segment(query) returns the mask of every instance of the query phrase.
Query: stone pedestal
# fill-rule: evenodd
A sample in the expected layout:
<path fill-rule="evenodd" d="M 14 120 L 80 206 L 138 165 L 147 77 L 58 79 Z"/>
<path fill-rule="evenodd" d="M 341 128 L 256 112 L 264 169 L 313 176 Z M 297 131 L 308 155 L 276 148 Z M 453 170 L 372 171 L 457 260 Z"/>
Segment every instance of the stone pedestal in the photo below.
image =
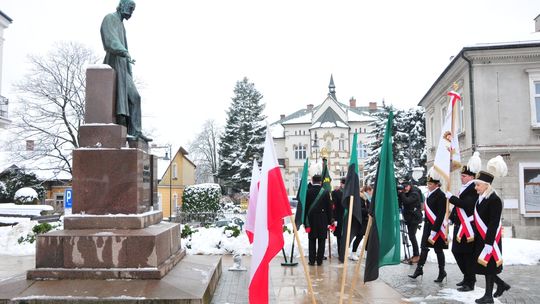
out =
<path fill-rule="evenodd" d="M 51 232 L 37 237 L 36 252 L 36 269 L 28 271 L 27 278 L 33 279 L 159 279 L 166 275 L 185 254 L 180 245 L 180 224 L 162 222 L 162 211 L 153 211 L 153 207 L 157 202 L 157 161 L 155 156 L 148 154 L 148 144 L 142 140 L 126 142 L 126 127 L 115 124 L 114 106 L 115 102 L 114 70 L 100 65 L 96 67 L 89 67 L 87 73 L 85 125 L 80 128 L 80 148 L 73 151 L 73 214 L 64 218 L 64 230 Z"/>

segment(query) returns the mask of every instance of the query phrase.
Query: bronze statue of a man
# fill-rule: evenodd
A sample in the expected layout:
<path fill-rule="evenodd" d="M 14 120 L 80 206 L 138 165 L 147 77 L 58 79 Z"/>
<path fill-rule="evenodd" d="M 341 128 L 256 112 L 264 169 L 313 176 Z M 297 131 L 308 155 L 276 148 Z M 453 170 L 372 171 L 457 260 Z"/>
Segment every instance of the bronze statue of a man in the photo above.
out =
<path fill-rule="evenodd" d="M 105 16 L 101 25 L 101 35 L 103 46 L 106 52 L 104 63 L 110 65 L 116 72 L 117 87 L 116 98 L 116 115 L 117 123 L 127 127 L 128 140 L 134 140 L 141 139 L 147 142 L 152 140 L 142 134 L 141 119 L 141 98 L 135 86 L 132 75 L 131 64 L 136 63 L 131 58 L 128 49 L 126 35 L 123 20 L 128 20 L 135 9 L 135 2 L 132 0 L 120 0 L 119 4 L 115 12 Z"/>

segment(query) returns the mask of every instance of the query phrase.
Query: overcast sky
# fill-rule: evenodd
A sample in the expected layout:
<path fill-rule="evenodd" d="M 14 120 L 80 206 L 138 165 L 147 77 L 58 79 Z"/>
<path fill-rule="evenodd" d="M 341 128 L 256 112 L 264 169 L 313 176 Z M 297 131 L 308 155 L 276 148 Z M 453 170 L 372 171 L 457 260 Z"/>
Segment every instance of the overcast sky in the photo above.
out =
<path fill-rule="evenodd" d="M 353 95 L 360 105 L 383 100 L 400 108 L 415 106 L 461 47 L 478 43 L 520 40 L 534 31 L 534 19 L 540 12 L 540 0 L 456 0 L 452 1 L 414 0 L 359 1 L 283 0 L 262 1 L 250 0 L 203 0 L 191 1 L 169 0 L 138 0 L 136 9 L 131 19 L 125 22 L 130 53 L 137 62 L 133 70 L 135 77 L 145 84 L 139 90 L 143 99 L 143 128 L 153 130 L 156 143 L 171 143 L 185 146 L 195 135 L 204 121 L 213 118 L 223 125 L 236 82 L 246 76 L 264 96 L 269 123 L 277 120 L 280 114 L 290 114 L 308 104 L 319 104 L 326 98 L 331 73 L 334 77 L 337 99 L 346 104 Z M 4 33 L 3 75 L 2 92 L 15 105 L 17 99 L 10 84 L 22 78 L 27 71 L 26 54 L 43 54 L 50 50 L 54 42 L 74 40 L 89 46 L 100 56 L 104 55 L 99 32 L 101 21 L 106 14 L 115 11 L 118 0 L 0 0 L 0 9 L 14 21 Z"/>

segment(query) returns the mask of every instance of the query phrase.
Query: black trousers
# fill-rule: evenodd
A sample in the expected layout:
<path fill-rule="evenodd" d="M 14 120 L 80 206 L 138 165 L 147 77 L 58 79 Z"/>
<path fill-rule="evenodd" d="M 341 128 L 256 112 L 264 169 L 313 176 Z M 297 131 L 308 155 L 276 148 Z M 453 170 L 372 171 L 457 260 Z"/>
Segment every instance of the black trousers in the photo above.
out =
<path fill-rule="evenodd" d="M 409 240 L 411 243 L 413 250 L 413 256 L 419 256 L 419 248 L 418 243 L 416 237 L 416 233 L 418 230 L 419 223 L 410 223 L 408 222 L 406 223 L 408 232 Z"/>
<path fill-rule="evenodd" d="M 324 257 L 325 247 L 325 238 L 309 238 L 309 247 L 308 245 L 309 253 L 308 257 L 309 259 L 309 263 L 313 264 L 314 263 L 316 262 L 321 265 Z"/>
<path fill-rule="evenodd" d="M 437 256 L 438 265 L 441 270 L 445 267 L 445 258 L 444 253 L 442 248 L 434 248 L 434 250 Z M 430 250 L 430 248 L 426 247 L 422 247 L 420 257 L 418 262 L 418 266 L 423 266 L 427 260 L 427 256 Z"/>
<path fill-rule="evenodd" d="M 475 263 L 474 256 L 474 252 L 452 252 L 459 267 L 464 276 L 464 282 L 470 287 L 475 287 L 476 278 L 475 274 L 473 270 Z"/>

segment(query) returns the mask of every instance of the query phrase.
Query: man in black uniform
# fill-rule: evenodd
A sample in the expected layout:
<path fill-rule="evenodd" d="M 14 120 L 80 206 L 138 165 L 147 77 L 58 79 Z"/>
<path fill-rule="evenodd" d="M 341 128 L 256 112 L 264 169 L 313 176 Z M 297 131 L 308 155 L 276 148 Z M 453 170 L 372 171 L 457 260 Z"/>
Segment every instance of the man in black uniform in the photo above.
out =
<path fill-rule="evenodd" d="M 333 217 L 337 224 L 334 233 L 337 241 L 337 245 L 339 257 L 338 257 L 340 262 L 344 262 L 344 257 L 340 255 L 342 253 L 341 249 L 342 241 L 341 239 L 342 235 L 343 223 L 344 209 L 342 203 L 343 193 L 343 189 L 345 185 L 345 178 L 340 179 L 340 187 L 332 192 L 333 208 Z"/>
<path fill-rule="evenodd" d="M 470 170 L 468 166 L 463 166 L 461 172 L 461 178 L 462 186 L 459 193 L 459 198 L 447 191 L 446 195 L 450 202 L 455 206 L 450 217 L 454 224 L 454 229 L 452 247 L 452 252 L 460 269 L 464 276 L 462 281 L 456 284 L 460 287 L 456 290 L 464 292 L 474 290 L 476 280 L 474 272 L 475 259 L 474 252 L 474 238 L 473 225 L 474 209 L 478 196 L 473 180 L 475 179 L 475 173 Z"/>
<path fill-rule="evenodd" d="M 325 249 L 325 242 L 327 235 L 327 231 L 331 218 L 331 202 L 329 192 L 322 187 L 321 184 L 322 179 L 321 175 L 314 175 L 312 178 L 312 187 L 308 189 L 306 196 L 306 218 L 304 222 L 305 229 L 308 234 L 309 244 L 309 265 L 314 265 L 316 261 L 318 265 L 322 265 Z"/>
<path fill-rule="evenodd" d="M 404 188 L 398 195 L 400 207 L 402 211 L 403 218 L 407 227 L 409 239 L 413 248 L 413 255 L 409 262 L 413 263 L 417 263 L 419 259 L 419 249 L 416 235 L 419 225 L 422 221 L 422 197 L 421 190 L 414 186 L 412 186 L 410 182 L 403 183 Z"/>

